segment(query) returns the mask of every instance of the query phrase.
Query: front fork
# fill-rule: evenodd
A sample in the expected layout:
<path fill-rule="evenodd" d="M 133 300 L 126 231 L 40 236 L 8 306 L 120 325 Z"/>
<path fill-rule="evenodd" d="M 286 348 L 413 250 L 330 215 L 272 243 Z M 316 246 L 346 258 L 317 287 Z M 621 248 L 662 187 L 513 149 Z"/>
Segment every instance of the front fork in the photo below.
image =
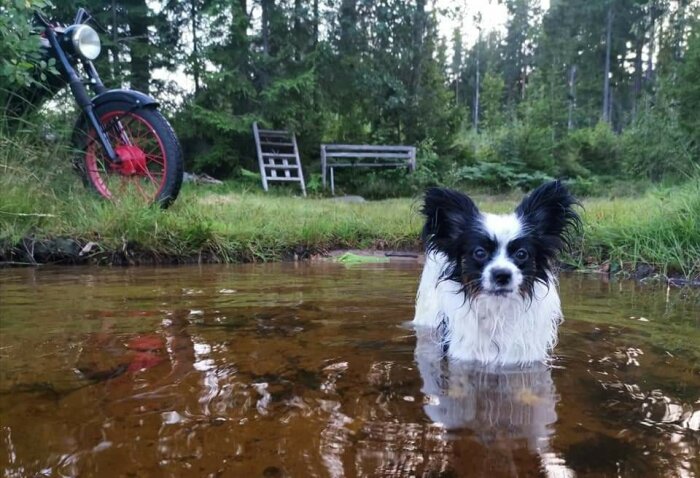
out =
<path fill-rule="evenodd" d="M 68 79 L 68 83 L 76 101 L 85 114 L 88 120 L 88 125 L 93 127 L 96 132 L 98 141 L 107 155 L 107 159 L 113 164 L 120 164 L 121 160 L 111 144 L 100 122 L 95 113 L 93 105 L 87 90 L 78 76 L 59 43 L 54 31 L 50 28 L 46 28 L 46 34 L 49 42 L 58 59 L 58 63 L 63 70 Z M 123 136 L 123 129 L 119 127 Z"/>

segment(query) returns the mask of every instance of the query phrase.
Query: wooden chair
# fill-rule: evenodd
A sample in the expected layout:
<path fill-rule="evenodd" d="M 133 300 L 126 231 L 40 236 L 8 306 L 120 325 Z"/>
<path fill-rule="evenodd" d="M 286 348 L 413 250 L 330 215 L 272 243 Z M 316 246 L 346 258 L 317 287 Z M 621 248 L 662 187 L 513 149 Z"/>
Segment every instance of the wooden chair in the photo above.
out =
<path fill-rule="evenodd" d="M 265 191 L 269 190 L 268 183 L 272 181 L 287 182 L 296 182 L 300 183 L 303 195 L 306 196 L 306 191 L 296 138 L 295 134 L 285 130 L 276 130 L 260 129 L 257 123 L 253 123 L 253 130 L 263 187 Z"/>

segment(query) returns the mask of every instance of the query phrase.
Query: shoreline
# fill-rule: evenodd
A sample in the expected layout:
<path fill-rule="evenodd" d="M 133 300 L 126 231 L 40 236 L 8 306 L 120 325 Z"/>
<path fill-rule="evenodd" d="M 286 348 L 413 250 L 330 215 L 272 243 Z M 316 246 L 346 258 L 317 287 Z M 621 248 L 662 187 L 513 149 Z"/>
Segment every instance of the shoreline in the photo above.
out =
<path fill-rule="evenodd" d="M 231 191 L 226 185 L 206 189 L 184 188 L 178 201 L 168 210 L 146 207 L 134 197 L 115 203 L 102 200 L 76 188 L 63 195 L 50 188 L 34 189 L 10 176 L 0 179 L 2 206 L 0 213 L 0 267 L 48 264 L 80 264 L 120 266 L 297 261 L 331 258 L 339 251 L 377 251 L 380 256 L 391 250 L 414 254 L 422 252 L 420 233 L 425 219 L 420 215 L 418 198 L 400 198 L 352 203 L 321 197 L 304 198 L 248 191 Z M 691 181 L 675 187 L 655 190 L 636 197 L 594 197 L 582 199 L 583 228 L 572 241 L 572 251 L 562 259 L 568 268 L 651 281 L 654 277 L 679 284 L 700 282 L 700 188 L 700 181 Z M 518 199 L 490 196 L 474 196 L 480 210 L 498 214 L 513 212 Z"/>
<path fill-rule="evenodd" d="M 374 246 L 365 248 L 331 247 L 300 245 L 290 246 L 274 254 L 274 259 L 262 259 L 246 254 L 223 254 L 204 249 L 193 255 L 178 255 L 158 252 L 144 248 L 133 241 L 125 241 L 120 248 L 106 248 L 97 242 L 67 237 L 44 239 L 27 237 L 14 246 L 0 245 L 0 269 L 20 267 L 66 266 L 132 267 L 166 265 L 219 264 L 335 261 L 347 254 L 369 258 L 367 262 L 414 263 L 423 264 L 424 254 L 420 245 L 399 248 Z M 687 278 L 677 274 L 663 275 L 657 267 L 646 263 L 624 264 L 613 272 L 608 261 L 587 263 L 582 268 L 562 262 L 562 270 L 604 275 L 610 277 L 618 277 L 644 282 L 662 283 L 673 287 L 700 287 L 700 276 Z"/>

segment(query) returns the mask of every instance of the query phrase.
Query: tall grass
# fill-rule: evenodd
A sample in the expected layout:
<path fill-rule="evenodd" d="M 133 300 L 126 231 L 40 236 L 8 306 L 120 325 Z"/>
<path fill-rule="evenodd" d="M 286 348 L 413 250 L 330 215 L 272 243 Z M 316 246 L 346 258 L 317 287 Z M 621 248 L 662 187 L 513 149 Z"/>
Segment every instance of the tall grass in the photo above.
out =
<path fill-rule="evenodd" d="M 72 237 L 83 243 L 96 242 L 97 260 L 112 261 L 114 254 L 157 261 L 186 260 L 235 261 L 264 261 L 321 252 L 336 248 L 379 248 L 418 249 L 421 224 L 417 197 L 358 203 L 348 203 L 322 197 L 304 199 L 284 193 L 263 194 L 257 185 L 247 188 L 227 185 L 212 187 L 186 185 L 174 205 L 166 211 L 144 206 L 137 198 L 128 197 L 116 203 L 105 201 L 85 190 L 70 168 L 70 152 L 59 146 L 38 143 L 0 134 L 0 258 L 24 238 L 32 237 L 38 240 L 59 237 Z M 637 198 L 585 199 L 584 233 L 571 260 L 580 265 L 609 261 L 619 267 L 645 262 L 665 273 L 678 273 L 690 277 L 700 275 L 700 181 L 693 179 L 684 185 L 670 189 L 658 189 Z M 496 198 L 480 196 L 475 198 L 482 209 L 493 212 L 508 212 L 517 204 L 518 196 Z"/>
<path fill-rule="evenodd" d="M 679 187 L 653 191 L 640 198 L 633 200 L 620 198 L 611 200 L 595 199 L 586 202 L 585 231 L 581 246 L 582 254 L 591 256 L 597 259 L 608 259 L 621 268 L 627 263 L 646 263 L 656 266 L 663 273 L 679 273 L 687 277 L 700 275 L 700 181 L 696 178 Z"/>

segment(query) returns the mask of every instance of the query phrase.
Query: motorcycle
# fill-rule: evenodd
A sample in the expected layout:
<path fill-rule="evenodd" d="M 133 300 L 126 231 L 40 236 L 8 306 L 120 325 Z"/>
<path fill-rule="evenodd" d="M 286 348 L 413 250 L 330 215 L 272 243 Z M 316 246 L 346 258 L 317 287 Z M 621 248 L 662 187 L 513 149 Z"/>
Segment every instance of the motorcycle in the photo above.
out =
<path fill-rule="evenodd" d="M 73 130 L 72 141 L 77 153 L 73 164 L 86 186 L 106 198 L 115 199 L 132 190 L 147 201 L 165 208 L 176 199 L 182 183 L 184 171 L 182 150 L 173 128 L 159 111 L 157 101 L 144 93 L 126 89 L 107 89 L 102 82 L 93 63 L 101 52 L 101 42 L 97 31 L 87 24 L 92 16 L 84 9 L 80 7 L 72 24 L 67 26 L 52 23 L 38 11 L 33 12 L 35 21 L 41 29 L 42 56 L 54 59 L 58 74 L 46 74 L 45 88 L 33 88 L 30 94 L 25 96 L 25 101 L 36 104 L 54 95 L 67 84 L 81 111 Z M 92 97 L 88 91 L 88 87 L 95 93 Z"/>

